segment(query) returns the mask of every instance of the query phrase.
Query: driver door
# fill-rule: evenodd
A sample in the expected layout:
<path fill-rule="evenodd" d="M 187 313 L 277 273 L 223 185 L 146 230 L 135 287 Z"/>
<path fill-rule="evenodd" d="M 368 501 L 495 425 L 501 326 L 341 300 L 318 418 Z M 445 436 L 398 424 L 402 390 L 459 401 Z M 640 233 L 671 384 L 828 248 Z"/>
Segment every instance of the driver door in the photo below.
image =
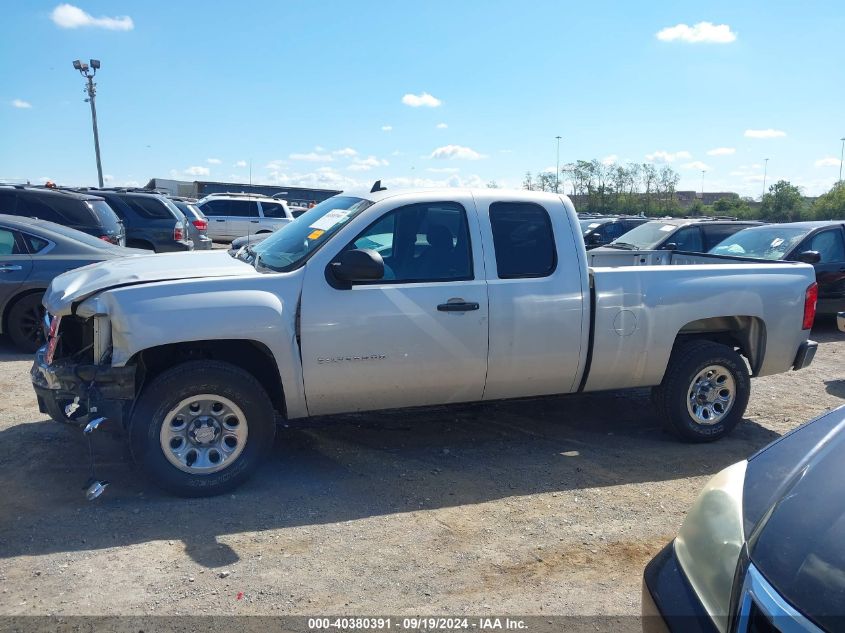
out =
<path fill-rule="evenodd" d="M 451 200 L 386 207 L 375 205 L 371 210 L 384 209 L 381 213 L 367 215 L 341 239 L 341 234 L 308 262 L 303 289 L 300 320 L 303 372 L 309 415 L 314 415 L 482 400 L 487 366 L 488 334 L 488 312 L 487 291 L 476 210 L 472 198 L 457 196 Z M 357 247 L 379 252 L 385 263 L 385 277 L 377 282 L 354 283 L 349 289 L 334 288 L 326 269 L 343 251 Z"/>

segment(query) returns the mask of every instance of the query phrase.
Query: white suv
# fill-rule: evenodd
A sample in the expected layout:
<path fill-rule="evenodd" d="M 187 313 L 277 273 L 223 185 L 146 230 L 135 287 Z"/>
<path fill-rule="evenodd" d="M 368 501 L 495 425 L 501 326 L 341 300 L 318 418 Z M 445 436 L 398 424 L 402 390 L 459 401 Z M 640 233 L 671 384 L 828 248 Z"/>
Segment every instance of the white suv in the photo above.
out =
<path fill-rule="evenodd" d="M 248 235 L 270 233 L 290 222 L 293 218 L 286 201 L 261 195 L 241 193 L 216 193 L 207 196 L 196 203 L 202 212 L 208 219 L 208 236 L 213 240 L 229 240 Z"/>

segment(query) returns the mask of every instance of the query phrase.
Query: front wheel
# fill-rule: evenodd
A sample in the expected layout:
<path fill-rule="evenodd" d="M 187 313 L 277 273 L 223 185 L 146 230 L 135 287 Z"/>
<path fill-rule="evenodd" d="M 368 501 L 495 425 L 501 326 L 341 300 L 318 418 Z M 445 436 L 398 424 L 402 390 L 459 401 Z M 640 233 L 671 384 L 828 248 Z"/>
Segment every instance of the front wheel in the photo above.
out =
<path fill-rule="evenodd" d="M 672 353 L 662 383 L 653 390 L 653 399 L 667 426 L 684 440 L 691 442 L 707 442 L 714 441 L 730 433 L 743 417 L 750 395 L 750 380 L 746 365 L 741 356 L 728 346 L 708 341 L 692 341 L 678 345 Z"/>
<path fill-rule="evenodd" d="M 132 416 L 130 435 L 133 455 L 153 482 L 161 488 L 181 496 L 213 496 L 235 488 L 251 476 L 272 447 L 275 425 L 272 405 L 264 389 L 253 376 L 233 365 L 216 361 L 191 361 L 161 373 L 142 392 Z"/>

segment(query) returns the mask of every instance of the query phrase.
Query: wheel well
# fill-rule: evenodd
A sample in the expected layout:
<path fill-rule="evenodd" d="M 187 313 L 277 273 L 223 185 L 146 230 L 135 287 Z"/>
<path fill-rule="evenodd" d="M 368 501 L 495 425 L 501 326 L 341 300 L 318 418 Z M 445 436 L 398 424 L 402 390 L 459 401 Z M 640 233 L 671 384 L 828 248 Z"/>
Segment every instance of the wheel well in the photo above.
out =
<path fill-rule="evenodd" d="M 11 298 L 5 305 L 2 316 L 2 332 L 8 332 L 8 317 L 11 310 L 16 303 L 27 296 L 35 294 L 43 294 L 46 290 L 46 288 L 34 288 L 23 291 L 19 294 Z"/>
<path fill-rule="evenodd" d="M 263 343 L 247 340 L 215 340 L 211 341 L 193 341 L 153 347 L 138 353 L 128 362 L 138 367 L 136 375 L 138 388 L 165 370 L 182 363 L 194 360 L 216 360 L 230 363 L 248 372 L 260 382 L 270 398 L 275 409 L 284 415 L 286 410 L 280 374 L 272 352 Z"/>
<path fill-rule="evenodd" d="M 766 336 L 765 324 L 760 318 L 749 316 L 725 316 L 714 317 L 693 321 L 683 326 L 676 337 L 675 346 L 682 342 L 690 340 L 707 340 L 719 343 L 738 350 L 748 361 L 753 375 L 757 374 L 762 364 L 765 350 Z"/>

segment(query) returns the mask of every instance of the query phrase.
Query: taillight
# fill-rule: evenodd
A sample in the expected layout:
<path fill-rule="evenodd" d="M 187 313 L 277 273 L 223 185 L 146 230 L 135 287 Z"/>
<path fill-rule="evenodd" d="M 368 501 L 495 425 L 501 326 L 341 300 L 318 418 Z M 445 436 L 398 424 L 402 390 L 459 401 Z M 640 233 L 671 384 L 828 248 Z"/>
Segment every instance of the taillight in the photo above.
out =
<path fill-rule="evenodd" d="M 106 242 L 113 244 L 117 244 L 119 243 L 119 239 L 117 236 L 103 235 L 99 237 L 101 238 L 100 239 Z"/>
<path fill-rule="evenodd" d="M 200 231 L 206 231 L 208 228 L 208 224 L 207 220 L 203 219 L 196 219 L 191 223 Z"/>
<path fill-rule="evenodd" d="M 803 323 L 802 327 L 805 331 L 811 329 L 813 325 L 816 313 L 816 308 L 818 296 L 818 284 L 814 281 L 807 289 L 805 293 L 804 310 Z"/>
<path fill-rule="evenodd" d="M 184 241 L 184 227 L 180 224 L 176 224 L 174 228 L 173 237 L 174 241 Z"/>

